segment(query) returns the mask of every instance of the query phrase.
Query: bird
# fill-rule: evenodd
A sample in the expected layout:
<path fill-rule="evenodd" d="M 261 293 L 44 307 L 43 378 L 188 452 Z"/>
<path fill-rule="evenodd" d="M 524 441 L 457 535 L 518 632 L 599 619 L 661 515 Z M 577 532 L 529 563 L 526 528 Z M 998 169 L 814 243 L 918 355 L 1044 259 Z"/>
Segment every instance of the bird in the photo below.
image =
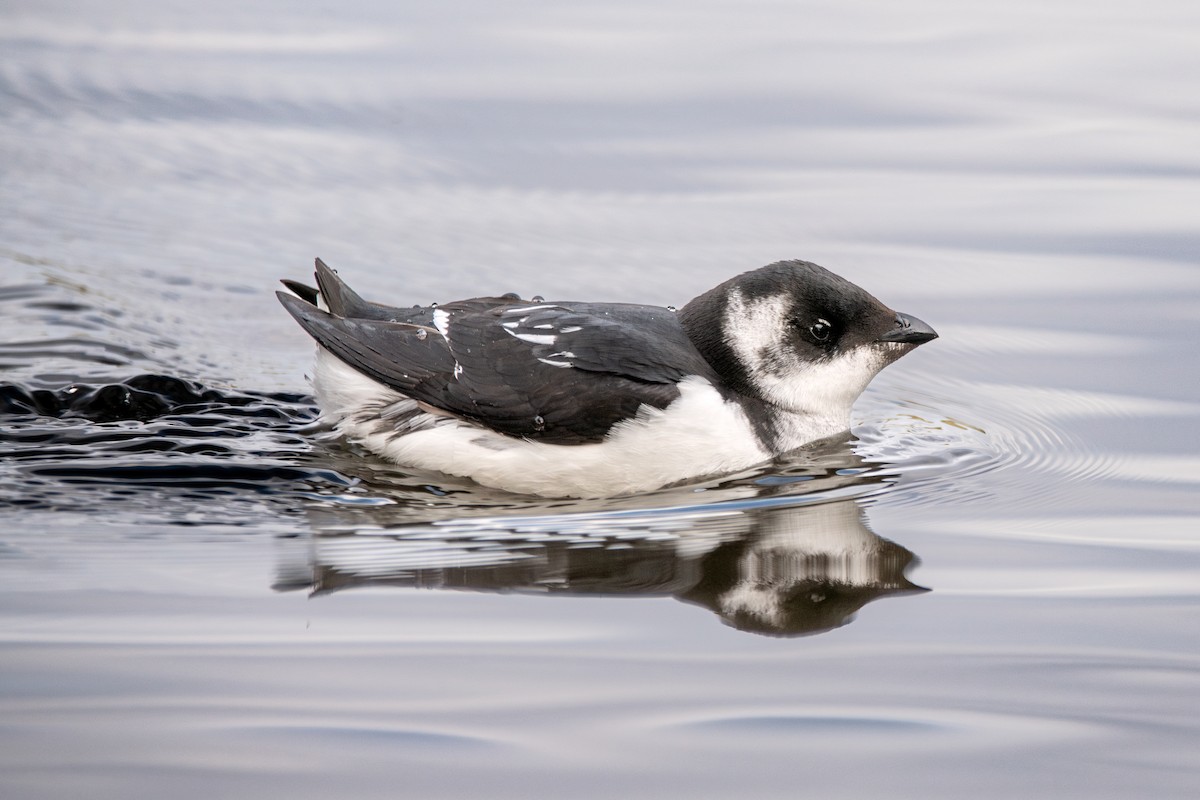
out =
<path fill-rule="evenodd" d="M 603 498 L 637 494 L 738 472 L 849 430 L 851 405 L 881 369 L 939 334 L 919 318 L 894 311 L 855 284 L 812 262 L 784 260 L 733 277 L 678 308 L 611 302 L 550 301 L 509 293 L 425 306 L 395 307 L 364 300 L 319 258 L 315 263 L 316 288 L 288 279 L 277 296 L 285 308 L 318 345 L 312 382 L 323 421 L 338 435 L 397 465 L 466 478 L 481 485 L 518 494 L 555 498 Z"/>

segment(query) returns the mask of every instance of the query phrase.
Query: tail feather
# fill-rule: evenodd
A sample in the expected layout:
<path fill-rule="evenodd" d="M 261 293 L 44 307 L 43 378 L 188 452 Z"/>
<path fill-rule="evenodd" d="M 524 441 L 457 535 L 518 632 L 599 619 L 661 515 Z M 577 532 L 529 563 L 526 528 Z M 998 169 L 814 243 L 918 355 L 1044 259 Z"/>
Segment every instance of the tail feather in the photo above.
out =
<path fill-rule="evenodd" d="M 356 318 L 345 318 L 323 311 L 299 298 L 283 292 L 276 292 L 278 299 L 299 324 L 323 347 L 339 359 L 368 377 L 406 394 L 416 393 L 417 399 L 425 399 L 420 388 L 428 381 L 444 386 L 447 379 L 454 374 L 455 361 L 444 339 L 433 329 L 411 324 Z"/>
<path fill-rule="evenodd" d="M 367 310 L 372 305 L 363 299 L 338 277 L 335 271 L 326 265 L 320 258 L 315 258 L 315 274 L 320 294 L 330 312 L 336 316 L 348 318 L 368 317 L 372 316 Z"/>
<path fill-rule="evenodd" d="M 281 283 L 297 296 L 314 306 L 317 305 L 319 293 L 317 289 L 290 279 L 282 279 Z"/>

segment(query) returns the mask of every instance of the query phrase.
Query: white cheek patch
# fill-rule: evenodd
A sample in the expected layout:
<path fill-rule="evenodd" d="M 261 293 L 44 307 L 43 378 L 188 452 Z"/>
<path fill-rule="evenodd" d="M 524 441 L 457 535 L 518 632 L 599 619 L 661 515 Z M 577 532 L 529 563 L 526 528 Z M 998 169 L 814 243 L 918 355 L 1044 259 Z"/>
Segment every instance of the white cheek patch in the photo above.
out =
<path fill-rule="evenodd" d="M 891 359 L 885 349 L 868 344 L 815 360 L 804 359 L 788 345 L 793 335 L 790 326 L 791 298 L 783 293 L 747 301 L 738 290 L 729 293 L 727 312 L 722 322 L 725 341 L 746 369 L 747 375 L 765 400 L 785 410 L 826 420 L 831 430 L 847 427 L 851 406 L 870 381 Z"/>
<path fill-rule="evenodd" d="M 792 300 L 787 294 L 782 293 L 747 301 L 739 290 L 735 289 L 729 293 L 726 313 L 722 323 L 724 339 L 752 378 L 768 370 L 779 371 L 788 367 L 797 368 L 801 365 L 794 353 L 786 352 L 783 347 L 787 337 L 787 322 Z"/>

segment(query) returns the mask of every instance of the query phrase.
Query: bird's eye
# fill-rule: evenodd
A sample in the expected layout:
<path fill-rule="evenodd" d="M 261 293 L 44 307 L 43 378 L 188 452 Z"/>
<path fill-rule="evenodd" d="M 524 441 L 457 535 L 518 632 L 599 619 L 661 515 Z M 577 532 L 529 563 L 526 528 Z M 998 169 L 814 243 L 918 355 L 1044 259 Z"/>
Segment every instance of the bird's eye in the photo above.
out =
<path fill-rule="evenodd" d="M 814 322 L 808 329 L 809 333 L 815 341 L 824 343 L 828 341 L 832 334 L 832 325 L 826 320 L 822 318 Z"/>

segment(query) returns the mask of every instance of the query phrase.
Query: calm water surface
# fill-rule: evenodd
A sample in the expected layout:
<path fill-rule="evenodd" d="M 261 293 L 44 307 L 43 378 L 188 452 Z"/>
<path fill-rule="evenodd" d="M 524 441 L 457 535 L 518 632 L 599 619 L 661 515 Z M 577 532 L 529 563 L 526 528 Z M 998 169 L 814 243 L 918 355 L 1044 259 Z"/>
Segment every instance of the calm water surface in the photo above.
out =
<path fill-rule="evenodd" d="M 1017 3 L 986 10 L 927 0 L 915 6 L 865 3 L 553 5 L 353 3 L 299 10 L 291 3 L 7 3 L 0 12 L 0 788 L 3 798 L 190 797 L 967 797 L 1194 798 L 1200 791 L 1200 346 L 1200 54 L 1195 3 Z M 278 277 L 305 278 L 319 254 L 370 298 L 421 303 L 494 292 L 678 305 L 735 273 L 787 257 L 816 260 L 935 326 L 943 336 L 881 374 L 857 405 L 852 437 L 725 480 L 612 501 L 533 501 L 403 469 L 308 435 L 310 343 L 272 298 Z"/>

